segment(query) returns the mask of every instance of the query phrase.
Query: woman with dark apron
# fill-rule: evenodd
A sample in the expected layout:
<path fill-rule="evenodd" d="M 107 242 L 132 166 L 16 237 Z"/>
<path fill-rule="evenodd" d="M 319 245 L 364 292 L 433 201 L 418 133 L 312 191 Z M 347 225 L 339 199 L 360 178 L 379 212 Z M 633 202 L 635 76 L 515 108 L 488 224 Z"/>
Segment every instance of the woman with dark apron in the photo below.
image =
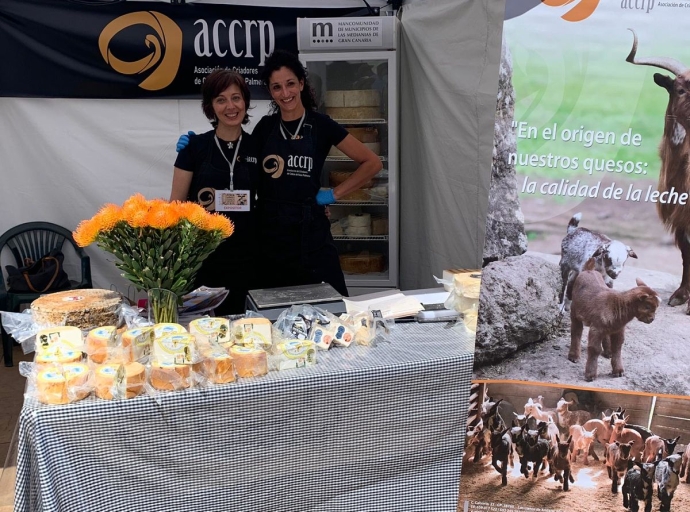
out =
<path fill-rule="evenodd" d="M 258 214 L 262 244 L 262 261 L 266 287 L 290 286 L 328 282 L 341 294 L 347 296 L 347 290 L 337 251 L 330 232 L 330 224 L 324 208 L 342 197 L 360 188 L 382 169 L 380 158 L 328 116 L 316 112 L 316 102 L 304 67 L 297 57 L 287 52 L 275 51 L 266 61 L 261 75 L 272 99 L 272 113 L 260 120 L 252 133 L 261 149 L 259 155 Z M 320 189 L 323 164 L 332 146 L 336 147 L 359 165 L 351 177 L 333 189 Z"/>
<path fill-rule="evenodd" d="M 199 135 L 189 134 L 184 148 L 180 150 L 175 165 L 170 200 L 186 200 L 199 203 L 209 211 L 223 213 L 234 223 L 234 231 L 204 262 L 196 277 L 195 286 L 224 287 L 230 291 L 228 298 L 214 311 L 218 315 L 244 313 L 247 290 L 256 287 L 254 266 L 258 253 L 256 243 L 256 211 L 257 151 L 252 137 L 241 129 L 249 120 L 247 113 L 250 102 L 250 92 L 243 77 L 235 72 L 227 70 L 216 70 L 207 77 L 202 87 L 202 110 L 215 129 Z"/>

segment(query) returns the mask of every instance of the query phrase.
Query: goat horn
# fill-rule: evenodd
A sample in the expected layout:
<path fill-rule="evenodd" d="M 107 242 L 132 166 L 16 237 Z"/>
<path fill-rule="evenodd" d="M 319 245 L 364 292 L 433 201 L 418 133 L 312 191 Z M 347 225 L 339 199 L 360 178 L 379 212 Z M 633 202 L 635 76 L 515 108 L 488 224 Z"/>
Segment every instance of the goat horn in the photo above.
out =
<path fill-rule="evenodd" d="M 636 59 L 636 55 L 638 43 L 637 35 L 633 29 L 627 28 L 633 33 L 634 39 L 632 48 L 626 60 L 628 62 L 638 65 L 648 65 L 658 67 L 666 70 L 678 76 L 689 68 L 677 60 L 672 58 L 658 57 L 653 57 L 641 59 Z"/>

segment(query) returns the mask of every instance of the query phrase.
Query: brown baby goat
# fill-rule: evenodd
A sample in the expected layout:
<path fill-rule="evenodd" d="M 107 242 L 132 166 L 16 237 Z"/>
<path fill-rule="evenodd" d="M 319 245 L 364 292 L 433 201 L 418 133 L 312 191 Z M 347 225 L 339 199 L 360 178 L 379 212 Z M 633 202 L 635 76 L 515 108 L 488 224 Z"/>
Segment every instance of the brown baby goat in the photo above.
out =
<path fill-rule="evenodd" d="M 622 292 L 613 290 L 607 287 L 601 274 L 595 270 L 594 259 L 589 259 L 583 269 L 568 289 L 568 298 L 572 299 L 571 311 L 571 343 L 568 359 L 573 362 L 579 362 L 583 325 L 589 327 L 587 355 L 585 370 L 585 380 L 589 382 L 595 379 L 597 375 L 598 356 L 603 353 L 604 357 L 611 358 L 612 372 L 614 377 L 620 377 L 623 373 L 621 353 L 626 325 L 635 318 L 645 323 L 650 323 L 654 320 L 656 311 L 660 303 L 659 295 L 640 280 L 636 280 L 638 287 Z"/>

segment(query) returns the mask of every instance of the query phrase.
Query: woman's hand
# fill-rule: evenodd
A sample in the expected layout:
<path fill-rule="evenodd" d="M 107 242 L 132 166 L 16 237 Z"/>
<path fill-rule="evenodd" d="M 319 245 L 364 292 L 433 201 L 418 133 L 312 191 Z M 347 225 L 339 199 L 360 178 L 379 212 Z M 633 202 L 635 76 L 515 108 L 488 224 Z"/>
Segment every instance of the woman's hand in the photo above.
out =
<path fill-rule="evenodd" d="M 188 133 L 186 134 L 182 134 L 179 138 L 176 145 L 176 152 L 179 152 L 178 153 L 183 149 L 189 144 L 189 137 L 193 135 L 197 135 L 192 131 L 188 131 Z"/>

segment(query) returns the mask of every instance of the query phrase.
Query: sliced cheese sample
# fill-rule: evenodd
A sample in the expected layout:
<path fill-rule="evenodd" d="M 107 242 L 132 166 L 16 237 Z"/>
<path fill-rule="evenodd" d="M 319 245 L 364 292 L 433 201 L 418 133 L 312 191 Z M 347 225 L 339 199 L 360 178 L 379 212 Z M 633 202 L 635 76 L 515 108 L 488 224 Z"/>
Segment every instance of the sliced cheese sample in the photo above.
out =
<path fill-rule="evenodd" d="M 268 373 L 267 352 L 261 349 L 236 345 L 230 349 L 230 354 L 233 358 L 238 376 L 242 378 L 256 377 L 264 375 Z"/>
<path fill-rule="evenodd" d="M 61 327 L 57 327 L 42 329 L 36 334 L 36 340 L 35 349 L 37 353 L 42 353 L 53 352 L 59 348 L 72 350 L 81 352 L 84 347 L 82 332 L 79 328 L 71 326 L 65 326 Z"/>
<path fill-rule="evenodd" d="M 309 367 L 314 365 L 316 361 L 316 351 L 314 342 L 310 340 L 288 340 L 277 343 L 275 350 L 275 355 L 272 357 L 274 368 L 280 370 Z"/>
<path fill-rule="evenodd" d="M 191 365 L 182 365 L 160 362 L 152 362 L 150 370 L 150 375 L 149 379 L 151 384 L 155 389 L 162 390 L 179 390 L 189 388 L 191 384 Z"/>
<path fill-rule="evenodd" d="M 236 381 L 234 362 L 232 358 L 226 351 L 219 347 L 215 347 L 202 351 L 202 371 L 204 376 L 210 381 L 214 383 L 227 383 Z"/>
<path fill-rule="evenodd" d="M 145 367 L 141 364 L 137 362 L 123 364 L 108 364 L 97 367 L 95 371 L 95 392 L 98 397 L 106 400 L 132 398 L 142 393 L 144 389 L 145 379 Z"/>
<path fill-rule="evenodd" d="M 96 364 L 100 364 L 104 363 L 108 356 L 108 347 L 114 348 L 114 341 L 113 339 L 116 335 L 116 330 L 115 326 L 102 326 L 88 332 L 86 339 L 86 348 L 85 350 L 89 359 Z"/>
<path fill-rule="evenodd" d="M 208 338 L 210 342 L 214 342 L 229 348 L 234 341 L 230 335 L 230 321 L 224 318 L 213 318 L 209 317 L 193 320 L 189 325 L 189 330 L 190 334 L 197 334 L 202 335 Z"/>
<path fill-rule="evenodd" d="M 128 362 L 137 361 L 141 363 L 148 362 L 152 349 L 153 344 L 155 337 L 155 332 L 153 327 L 145 327 L 141 328 L 136 328 L 125 331 L 122 335 L 122 344 L 125 352 L 128 356 Z"/>
<path fill-rule="evenodd" d="M 65 404 L 82 399 L 89 395 L 88 378 L 89 374 L 87 365 L 79 363 L 65 364 L 61 367 L 57 366 L 39 370 L 36 379 L 37 398 L 40 402 L 48 404 Z"/>
<path fill-rule="evenodd" d="M 77 327 L 84 330 L 89 330 L 96 327 L 106 325 L 117 325 L 119 312 L 122 301 L 122 296 L 116 292 L 110 290 L 96 289 L 80 289 L 53 293 L 37 298 L 31 304 L 31 311 L 34 321 L 39 325 L 64 325 Z"/>
<path fill-rule="evenodd" d="M 190 364 L 196 361 L 195 336 L 185 332 L 186 333 L 176 333 L 156 338 L 153 345 L 153 359 L 159 362 L 174 364 Z"/>
<path fill-rule="evenodd" d="M 235 320 L 232 324 L 232 332 L 235 345 L 238 345 L 269 350 L 272 345 L 272 325 L 269 319 L 263 318 L 246 318 Z"/>

